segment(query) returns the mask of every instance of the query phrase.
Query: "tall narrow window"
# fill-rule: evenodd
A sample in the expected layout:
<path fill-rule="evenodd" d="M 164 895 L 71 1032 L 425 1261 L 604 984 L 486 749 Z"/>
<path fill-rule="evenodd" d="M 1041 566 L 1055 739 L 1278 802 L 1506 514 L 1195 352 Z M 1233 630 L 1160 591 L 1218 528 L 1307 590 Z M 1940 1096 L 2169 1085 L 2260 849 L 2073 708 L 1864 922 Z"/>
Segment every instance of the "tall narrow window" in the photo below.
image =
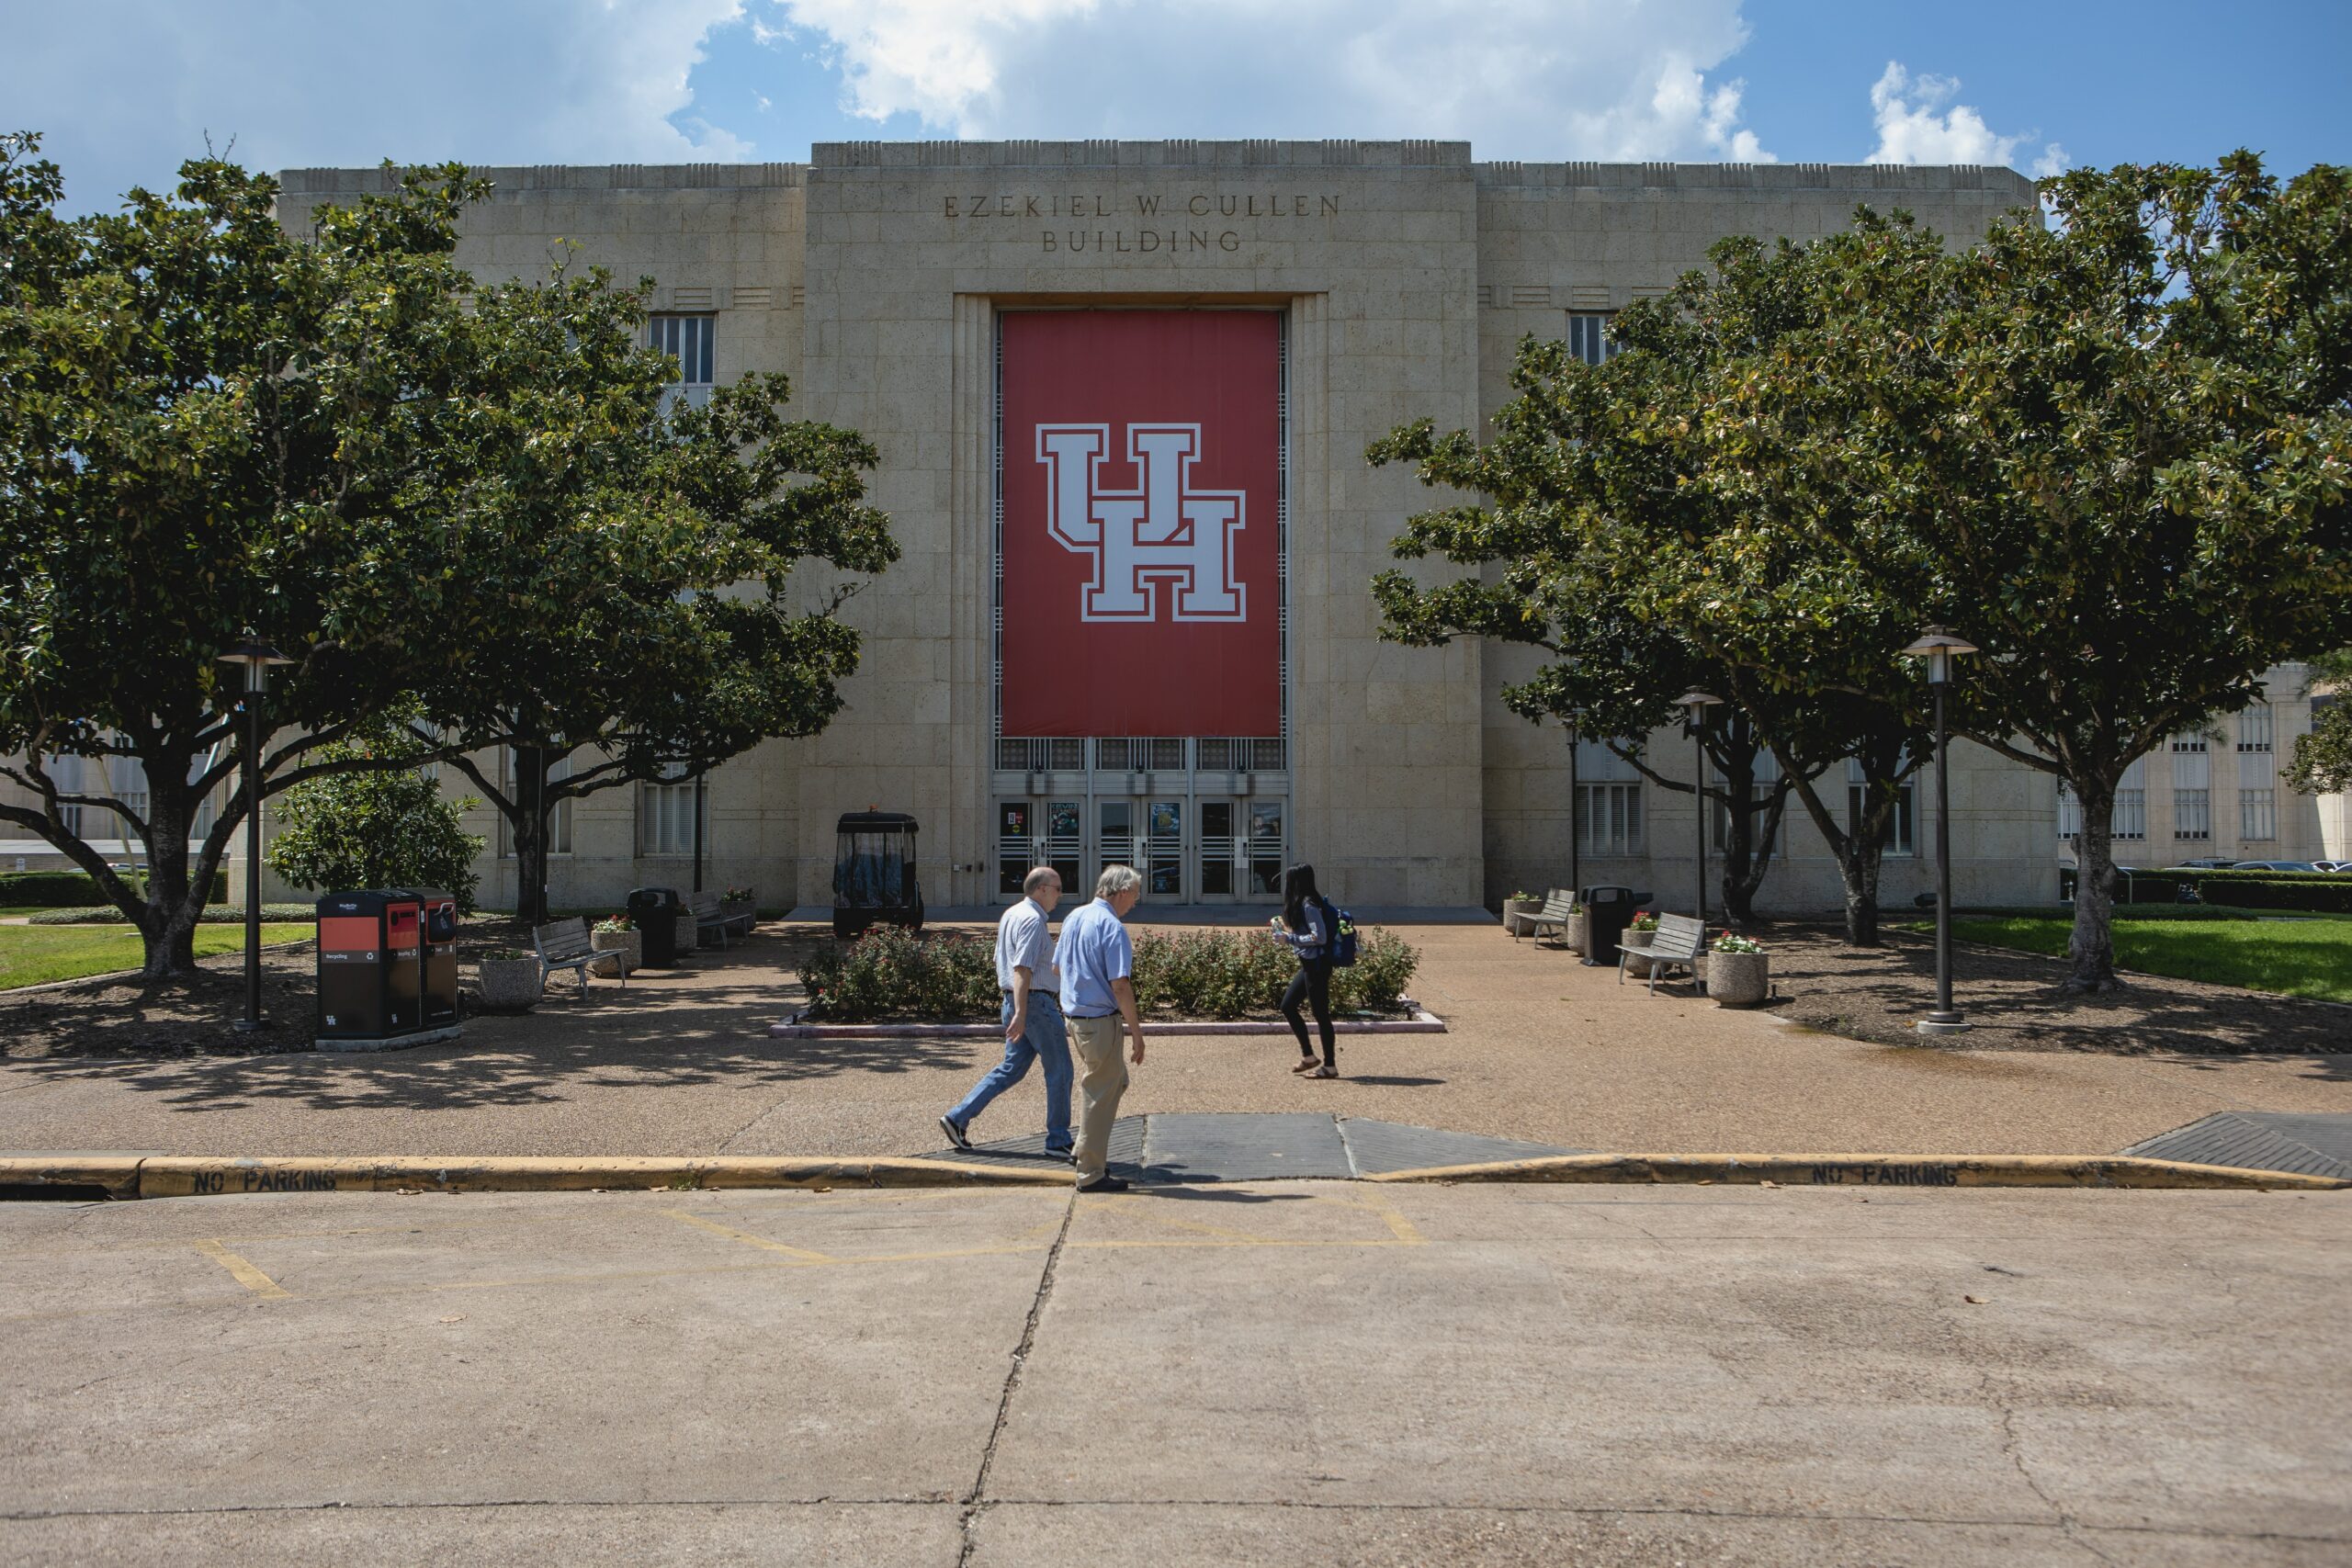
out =
<path fill-rule="evenodd" d="M 1640 855 L 1645 848 L 1642 782 L 1635 769 L 1597 740 L 1577 742 L 1575 830 L 1580 852 L 1602 857 Z"/>
<path fill-rule="evenodd" d="M 2062 840 L 2071 840 L 2082 833 L 2082 817 L 2080 802 L 2067 781 L 2062 778 L 2056 783 L 2056 817 L 2057 837 Z"/>
<path fill-rule="evenodd" d="M 1759 806 L 1770 799 L 1780 775 L 1777 760 L 1769 753 L 1762 753 L 1755 760 L 1750 785 L 1750 798 Z M 1726 849 L 1731 830 L 1731 813 L 1725 802 L 1716 799 L 1710 801 L 1713 847 L 1719 852 Z M 1762 854 L 1774 849 L 1774 841 L 1767 840 L 1751 846 L 1751 853 Z M 1764 815 L 1760 810 L 1752 818 L 1757 831 L 1763 831 Z"/>
<path fill-rule="evenodd" d="M 640 783 L 639 803 L 639 852 L 647 857 L 692 855 L 694 850 L 695 812 L 698 795 L 702 796 L 707 829 L 707 790 L 698 790 L 695 781 L 683 767 L 672 767 L 659 780 Z"/>
<path fill-rule="evenodd" d="M 2276 805 L 2274 789 L 2268 786 L 2243 788 L 2239 791 L 2240 839 L 2246 842 L 2267 841 L 2276 839 Z"/>
<path fill-rule="evenodd" d="M 2211 838 L 2211 763 L 2208 738 L 2200 733 L 2186 733 L 2174 736 L 2170 741 L 2173 795 L 2174 839 L 2200 841 Z"/>
<path fill-rule="evenodd" d="M 1915 854 L 1915 792 L 1912 777 L 1908 777 L 1896 788 L 1894 805 L 1880 840 L 1883 854 L 1906 858 Z M 1858 833 L 1864 816 L 1867 789 L 1865 772 L 1860 758 L 1849 758 L 1848 833 Z"/>
<path fill-rule="evenodd" d="M 551 855 L 572 854 L 572 798 L 566 797 L 553 803 L 548 817 L 548 852 Z M 504 782 L 509 799 L 519 801 L 527 810 L 532 782 L 523 777 L 514 748 L 504 749 Z M 500 859 L 513 858 L 515 853 L 511 825 L 502 812 L 498 836 Z M 568 756 L 552 763 L 546 777 L 550 788 L 570 776 L 571 761 Z"/>
<path fill-rule="evenodd" d="M 2129 765 L 2119 784 L 2110 819 L 2110 837 L 2114 840 L 2142 840 L 2146 838 L 2144 759 L 2138 759 Z"/>
<path fill-rule="evenodd" d="M 2271 705 L 2267 702 L 2257 702 L 2237 714 L 2236 750 L 2242 754 L 2267 754 L 2273 751 L 2273 720 Z"/>
<path fill-rule="evenodd" d="M 703 314 L 659 314 L 649 318 L 649 341 L 651 347 L 678 360 L 681 378 L 664 392 L 664 413 L 682 400 L 695 408 L 707 405 L 714 381 L 715 316 Z"/>
<path fill-rule="evenodd" d="M 1604 312 L 1572 312 L 1568 317 L 1567 344 L 1571 356 L 1588 365 L 1600 365 L 1618 350 L 1608 332 L 1611 315 Z"/>

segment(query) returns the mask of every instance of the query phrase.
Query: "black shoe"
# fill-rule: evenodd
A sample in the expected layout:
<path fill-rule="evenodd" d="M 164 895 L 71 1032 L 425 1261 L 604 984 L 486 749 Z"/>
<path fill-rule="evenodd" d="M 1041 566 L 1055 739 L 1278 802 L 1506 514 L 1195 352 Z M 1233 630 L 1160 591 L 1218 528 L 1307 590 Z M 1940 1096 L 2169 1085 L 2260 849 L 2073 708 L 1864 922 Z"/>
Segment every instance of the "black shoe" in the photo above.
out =
<path fill-rule="evenodd" d="M 944 1114 L 939 1120 L 939 1124 L 953 1146 L 960 1150 L 967 1150 L 973 1147 L 965 1128 L 953 1121 L 951 1117 Z"/>
<path fill-rule="evenodd" d="M 1131 1184 L 1125 1179 L 1105 1175 L 1090 1182 L 1080 1183 L 1076 1190 L 1082 1193 L 1117 1193 L 1128 1191 Z"/>
<path fill-rule="evenodd" d="M 1045 1151 L 1047 1158 L 1062 1163 L 1075 1164 L 1075 1147 L 1048 1148 Z"/>

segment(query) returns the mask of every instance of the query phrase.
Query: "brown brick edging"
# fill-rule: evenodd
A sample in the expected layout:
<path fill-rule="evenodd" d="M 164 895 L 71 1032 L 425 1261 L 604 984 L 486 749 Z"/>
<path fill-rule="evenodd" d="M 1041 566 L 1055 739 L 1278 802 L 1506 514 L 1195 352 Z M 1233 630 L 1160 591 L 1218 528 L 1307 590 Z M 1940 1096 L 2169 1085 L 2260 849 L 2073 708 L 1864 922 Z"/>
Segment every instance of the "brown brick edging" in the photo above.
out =
<path fill-rule="evenodd" d="M 771 1189 L 1025 1187 L 1070 1190 L 1069 1171 L 897 1157 L 846 1159 L 770 1156 L 430 1156 L 233 1157 L 55 1155 L 0 1157 L 0 1188 L 70 1188 L 126 1199 L 300 1192 L 692 1190 Z M 1385 1183 L 1520 1182 L 1656 1183 L 1917 1188 L 1990 1187 L 2330 1190 L 2352 1188 L 2352 1181 L 2301 1173 L 2245 1169 L 2136 1156 L 1664 1154 L 1596 1154 L 1401 1170 L 1362 1178 Z"/>
<path fill-rule="evenodd" d="M 1002 1038 L 1003 1025 L 993 1023 L 798 1023 L 786 1020 L 771 1024 L 765 1032 L 771 1037 L 795 1039 L 854 1039 L 901 1038 L 917 1039 Z M 1268 1021 L 1156 1021 L 1146 1020 L 1147 1037 L 1195 1036 L 1289 1035 L 1288 1023 Z M 1412 1034 L 1449 1032 L 1442 1019 L 1417 1006 L 1408 1019 L 1334 1020 L 1335 1033 L 1374 1034 Z"/>

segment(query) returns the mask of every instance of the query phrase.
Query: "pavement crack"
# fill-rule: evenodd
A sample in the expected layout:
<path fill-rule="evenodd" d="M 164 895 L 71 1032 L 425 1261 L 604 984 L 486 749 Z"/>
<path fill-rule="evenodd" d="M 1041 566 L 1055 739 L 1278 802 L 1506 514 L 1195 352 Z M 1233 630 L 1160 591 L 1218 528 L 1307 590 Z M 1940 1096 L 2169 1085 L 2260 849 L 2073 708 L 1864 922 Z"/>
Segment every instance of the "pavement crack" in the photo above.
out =
<path fill-rule="evenodd" d="M 977 1526 L 986 1505 L 987 1489 L 999 1444 L 1008 1423 L 1012 1404 L 1035 1343 L 1038 1325 L 1052 1291 L 1057 1269 L 1076 1210 L 1076 1191 L 1073 1187 L 1067 1202 L 1061 1224 L 1046 1258 L 1037 1287 L 1001 1393 L 1000 1404 L 970 1490 L 963 1499 L 959 1525 L 961 1541 L 956 1568 L 967 1568 L 977 1546 Z"/>

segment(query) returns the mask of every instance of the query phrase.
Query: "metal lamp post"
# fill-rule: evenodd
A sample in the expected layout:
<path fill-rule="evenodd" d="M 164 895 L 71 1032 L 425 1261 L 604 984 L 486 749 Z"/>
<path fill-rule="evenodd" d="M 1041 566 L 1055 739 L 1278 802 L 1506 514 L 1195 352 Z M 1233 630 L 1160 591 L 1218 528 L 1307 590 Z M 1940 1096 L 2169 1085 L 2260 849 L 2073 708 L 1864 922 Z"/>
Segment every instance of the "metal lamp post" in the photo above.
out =
<path fill-rule="evenodd" d="M 1705 759 L 1703 735 L 1704 712 L 1707 707 L 1719 705 L 1723 699 L 1702 690 L 1693 689 L 1676 700 L 1678 705 L 1687 708 L 1694 741 L 1694 788 L 1696 829 L 1695 840 L 1696 872 L 1695 902 L 1696 918 L 1702 926 L 1706 920 L 1706 866 L 1704 791 Z"/>
<path fill-rule="evenodd" d="M 260 962 L 260 818 L 262 722 L 261 713 L 269 666 L 295 662 L 246 627 L 240 644 L 218 656 L 219 661 L 244 668 L 243 705 L 248 721 L 244 764 L 246 806 L 245 968 L 245 1011 L 233 1027 L 243 1032 L 262 1028 Z"/>
<path fill-rule="evenodd" d="M 1916 640 L 1902 650 L 1905 655 L 1927 659 L 1927 676 L 1933 691 L 1936 756 L 1936 825 L 1937 902 L 1936 923 L 1937 1006 L 1916 1028 L 1922 1035 L 1962 1032 L 1971 1026 L 1954 1006 L 1951 988 L 1951 902 L 1949 833 L 1948 747 L 1946 692 L 1953 678 L 1954 659 L 1980 650 L 1941 626 L 1931 626 Z"/>

